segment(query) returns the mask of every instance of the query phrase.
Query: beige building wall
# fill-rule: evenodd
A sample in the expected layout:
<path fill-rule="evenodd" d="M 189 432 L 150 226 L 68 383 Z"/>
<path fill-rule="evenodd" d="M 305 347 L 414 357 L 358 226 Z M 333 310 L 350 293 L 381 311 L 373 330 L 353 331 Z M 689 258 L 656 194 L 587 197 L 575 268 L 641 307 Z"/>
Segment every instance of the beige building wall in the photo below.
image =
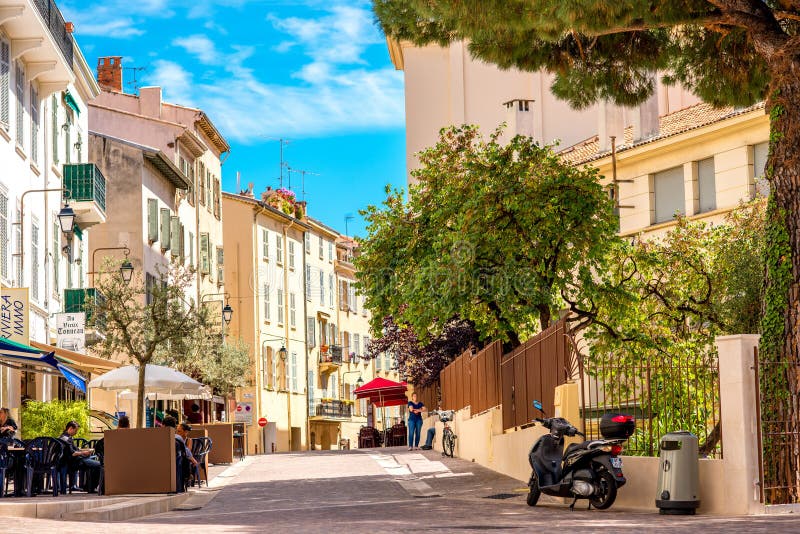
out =
<path fill-rule="evenodd" d="M 658 116 L 697 103 L 698 99 L 680 87 L 668 88 L 657 82 L 657 94 L 647 103 L 635 109 L 626 109 L 602 103 L 580 110 L 574 110 L 565 102 L 556 98 L 549 90 L 554 76 L 544 72 L 524 72 L 514 69 L 505 70 L 472 58 L 465 44 L 457 41 L 446 48 L 435 45 L 418 47 L 406 42 L 397 43 L 389 40 L 388 47 L 394 66 L 405 73 L 406 140 L 407 168 L 409 173 L 418 166 L 417 153 L 437 142 L 440 129 L 450 125 L 477 124 L 487 136 L 505 121 L 508 125 L 507 135 L 520 134 L 532 136 L 541 144 L 559 143 L 563 148 L 587 139 L 598 131 L 621 132 L 624 127 L 633 124 L 646 135 L 648 126 L 656 121 Z M 517 102 L 508 107 L 506 102 L 524 100 L 522 110 Z"/>
<path fill-rule="evenodd" d="M 307 449 L 307 365 L 304 284 L 304 233 L 308 228 L 306 224 L 250 197 L 223 192 L 223 204 L 226 215 L 224 230 L 225 248 L 229 261 L 225 261 L 225 273 L 234 313 L 229 329 L 229 337 L 240 338 L 250 347 L 253 360 L 251 387 L 237 393 L 237 401 L 255 402 L 253 424 L 248 426 L 248 448 L 250 452 L 272 452 Z M 263 429 L 256 424 L 262 416 L 269 423 Z M 280 358 L 281 348 L 286 348 L 286 361 Z"/>

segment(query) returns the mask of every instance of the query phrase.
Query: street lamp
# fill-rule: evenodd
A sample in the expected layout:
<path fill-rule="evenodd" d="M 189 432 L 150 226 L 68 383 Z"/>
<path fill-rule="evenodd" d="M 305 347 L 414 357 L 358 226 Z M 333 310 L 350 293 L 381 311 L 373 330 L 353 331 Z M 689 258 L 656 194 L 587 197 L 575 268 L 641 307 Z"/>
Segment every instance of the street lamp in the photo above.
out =
<path fill-rule="evenodd" d="M 74 210 L 70 207 L 67 199 L 67 202 L 61 209 L 57 217 L 58 217 L 59 222 L 62 233 L 67 234 L 72 234 L 74 227 L 75 216 L 76 217 Z"/>
<path fill-rule="evenodd" d="M 278 350 L 278 354 L 281 359 L 281 360 L 286 361 L 288 353 L 287 349 L 283 346 Z"/>
<path fill-rule="evenodd" d="M 225 324 L 229 324 L 232 319 L 233 311 L 232 307 L 228 304 L 226 304 L 223 309 L 222 312 L 222 317 Z"/>
<path fill-rule="evenodd" d="M 118 247 L 100 247 L 94 250 L 92 254 L 92 270 L 88 274 L 93 276 L 97 274 L 102 274 L 104 271 L 95 271 L 96 259 L 96 254 L 101 251 L 105 251 L 120 250 L 124 251 L 125 258 L 119 268 L 119 272 L 122 279 L 126 284 L 130 283 L 133 274 L 134 268 L 128 257 L 130 253 L 130 249 L 126 246 L 120 246 Z"/>

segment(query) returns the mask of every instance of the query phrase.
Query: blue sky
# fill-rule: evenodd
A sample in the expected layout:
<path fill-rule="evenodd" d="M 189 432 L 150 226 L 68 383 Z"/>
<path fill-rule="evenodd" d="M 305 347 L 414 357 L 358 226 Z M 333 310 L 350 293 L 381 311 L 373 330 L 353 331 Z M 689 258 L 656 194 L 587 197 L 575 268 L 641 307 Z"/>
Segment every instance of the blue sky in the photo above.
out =
<path fill-rule="evenodd" d="M 374 23 L 368 0 L 57 0 L 66 20 L 75 22 L 75 35 L 91 67 L 95 67 L 98 56 L 123 55 L 125 92 L 135 92 L 134 73 L 140 86 L 161 85 L 166 100 L 204 109 L 232 145 L 232 151 L 223 168 L 223 188 L 229 192 L 236 189 L 236 172 L 240 170 L 242 187 L 253 181 L 257 194 L 268 185 L 277 187 L 280 171 L 278 137 L 291 140 L 284 150 L 285 161 L 293 168 L 318 173 L 306 177 L 306 194 L 310 215 L 344 232 L 346 213 L 356 216 L 349 224 L 349 234 L 364 235 L 364 224 L 357 212 L 368 204 L 378 204 L 384 197 L 385 184 L 405 186 L 405 145 L 403 79 L 390 62 L 383 36 Z M 300 174 L 292 174 L 292 187 L 300 196 Z"/>

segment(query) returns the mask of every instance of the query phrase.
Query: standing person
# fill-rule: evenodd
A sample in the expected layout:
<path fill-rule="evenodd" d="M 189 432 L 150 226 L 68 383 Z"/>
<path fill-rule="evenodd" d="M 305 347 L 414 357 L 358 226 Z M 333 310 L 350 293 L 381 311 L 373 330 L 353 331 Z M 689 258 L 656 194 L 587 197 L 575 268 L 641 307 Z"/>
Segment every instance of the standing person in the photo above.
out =
<path fill-rule="evenodd" d="M 420 439 L 422 424 L 422 412 L 426 410 L 424 403 L 417 401 L 417 394 L 413 392 L 411 400 L 408 403 L 408 409 L 409 413 L 408 420 L 408 440 L 409 450 L 418 449 Z"/>
<path fill-rule="evenodd" d="M 9 408 L 3 407 L 0 410 L 0 439 L 9 439 L 13 438 L 18 428 L 17 424 L 10 416 Z"/>

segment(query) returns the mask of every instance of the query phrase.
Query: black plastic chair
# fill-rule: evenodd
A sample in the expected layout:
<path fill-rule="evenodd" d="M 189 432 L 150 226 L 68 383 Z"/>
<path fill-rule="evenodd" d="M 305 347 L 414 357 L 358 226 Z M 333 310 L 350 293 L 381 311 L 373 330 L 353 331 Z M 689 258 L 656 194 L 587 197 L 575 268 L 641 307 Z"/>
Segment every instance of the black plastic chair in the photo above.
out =
<path fill-rule="evenodd" d="M 104 495 L 104 438 L 97 440 L 92 440 L 96 442 L 91 446 L 95 449 L 95 453 L 101 465 L 99 481 L 98 488 L 98 495 Z"/>
<path fill-rule="evenodd" d="M 208 454 L 212 448 L 213 444 L 212 438 L 204 437 L 192 438 L 192 455 L 198 463 L 193 467 L 194 475 L 194 479 L 198 486 L 202 486 L 202 481 L 204 479 L 200 477 L 200 469 L 202 468 L 207 487 L 208 485 L 208 477 L 206 465 L 206 459 Z"/>
<path fill-rule="evenodd" d="M 30 441 L 26 448 L 26 462 L 25 466 L 26 474 L 26 493 L 29 498 L 33 493 L 33 478 L 35 474 L 41 474 L 48 477 L 51 484 L 54 498 L 59 495 L 59 482 L 58 473 L 63 449 L 62 444 L 59 440 L 49 437 L 39 437 Z"/>
<path fill-rule="evenodd" d="M 189 473 L 185 472 L 184 465 L 187 460 L 186 457 L 186 447 L 184 442 L 183 442 L 177 438 L 175 440 L 176 464 L 176 492 L 181 493 L 185 492 L 187 488 L 187 481 Z"/>
<path fill-rule="evenodd" d="M 11 479 L 13 479 L 14 471 L 14 463 L 13 458 L 9 453 L 7 449 L 8 445 L 4 442 L 0 444 L 0 498 L 5 497 L 8 490 L 8 484 Z"/>
<path fill-rule="evenodd" d="M 89 441 L 83 438 L 73 438 L 73 442 L 75 446 L 79 449 L 82 449 L 90 447 L 89 442 Z"/>

